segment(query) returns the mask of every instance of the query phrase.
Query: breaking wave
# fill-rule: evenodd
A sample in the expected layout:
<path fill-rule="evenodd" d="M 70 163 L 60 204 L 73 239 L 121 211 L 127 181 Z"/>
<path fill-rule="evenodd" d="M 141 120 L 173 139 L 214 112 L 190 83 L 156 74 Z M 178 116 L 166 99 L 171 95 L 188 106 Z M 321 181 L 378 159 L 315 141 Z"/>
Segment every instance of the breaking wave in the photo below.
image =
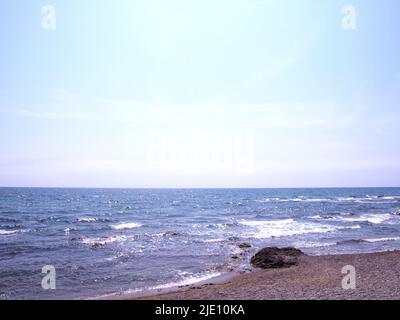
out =
<path fill-rule="evenodd" d="M 111 225 L 111 228 L 117 230 L 129 229 L 141 227 L 142 225 L 143 224 L 135 223 L 123 223 L 119 224 Z"/>
<path fill-rule="evenodd" d="M 279 237 L 288 236 L 311 233 L 315 233 L 332 232 L 338 229 L 338 227 L 333 226 L 314 223 L 304 222 L 298 222 L 291 219 L 285 219 L 281 220 L 253 221 L 244 220 L 239 223 L 250 228 L 254 230 L 250 232 L 246 235 L 255 238 L 264 238 Z"/>

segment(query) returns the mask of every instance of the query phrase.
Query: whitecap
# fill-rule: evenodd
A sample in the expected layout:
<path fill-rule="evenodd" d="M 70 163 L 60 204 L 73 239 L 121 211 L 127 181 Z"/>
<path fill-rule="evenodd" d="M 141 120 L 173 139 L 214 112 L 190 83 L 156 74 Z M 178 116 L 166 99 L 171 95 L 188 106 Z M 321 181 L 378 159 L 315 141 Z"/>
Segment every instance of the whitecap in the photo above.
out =
<path fill-rule="evenodd" d="M 373 224 L 380 224 L 386 222 L 392 218 L 393 218 L 393 214 L 385 213 L 383 214 L 373 214 L 351 215 L 345 214 L 333 216 L 326 216 L 316 215 L 308 217 L 311 219 L 320 220 L 325 220 L 343 222 L 369 222 Z"/>
<path fill-rule="evenodd" d="M 337 219 L 342 221 L 355 222 L 369 222 L 373 224 L 380 224 L 392 218 L 392 214 L 364 214 L 364 215 L 348 217 L 334 217 Z"/>
<path fill-rule="evenodd" d="M 326 247 L 335 246 L 336 244 L 336 242 L 298 242 L 294 244 L 294 247 L 299 248 L 315 248 Z"/>
<path fill-rule="evenodd" d="M 198 283 L 203 283 L 208 280 L 218 277 L 223 274 L 219 272 L 211 272 L 209 273 L 198 274 L 182 273 L 177 274 L 189 274 L 184 279 L 173 282 L 152 286 L 127 290 L 122 292 L 110 294 L 101 295 L 91 298 L 94 299 L 102 299 L 112 297 L 116 295 L 116 294 L 121 295 L 128 295 L 140 293 L 144 291 L 149 291 L 167 289 L 177 287 L 187 286 L 192 285 Z"/>
<path fill-rule="evenodd" d="M 223 242 L 227 239 L 219 238 L 215 238 L 217 239 L 206 239 L 201 242 L 205 243 L 214 243 Z"/>
<path fill-rule="evenodd" d="M 5 235 L 3 236 L 11 235 L 15 235 L 21 233 L 25 233 L 30 231 L 30 229 L 11 230 L 8 230 L 0 229 L 0 235 Z"/>
<path fill-rule="evenodd" d="M 300 197 L 290 198 L 269 198 L 253 200 L 256 202 L 262 203 L 271 202 L 329 202 L 334 200 L 327 198 L 310 198 L 299 196 Z"/>
<path fill-rule="evenodd" d="M 116 230 L 121 230 L 126 229 L 137 228 L 142 226 L 142 224 L 136 223 L 123 223 L 121 224 L 111 225 L 111 229 L 112 228 Z"/>
<path fill-rule="evenodd" d="M 359 225 L 355 225 L 353 226 L 345 226 L 337 227 L 337 229 L 359 229 L 362 227 Z"/>
<path fill-rule="evenodd" d="M 400 237 L 387 237 L 385 238 L 374 238 L 364 239 L 364 241 L 369 242 L 373 242 L 371 243 L 378 242 L 384 242 L 395 241 L 399 241 L 400 239 Z"/>
<path fill-rule="evenodd" d="M 88 217 L 80 217 L 79 219 L 78 217 L 78 222 L 94 222 L 98 220 L 96 218 Z"/>
<path fill-rule="evenodd" d="M 338 197 L 337 196 L 336 201 L 341 202 L 347 202 L 366 203 L 386 203 L 397 202 L 392 200 L 399 200 L 400 198 L 399 196 L 372 196 L 368 195 L 364 197 Z"/>
<path fill-rule="evenodd" d="M 0 235 L 14 235 L 18 233 L 20 231 L 18 230 L 6 230 L 0 229 Z"/>
<path fill-rule="evenodd" d="M 325 220 L 332 219 L 332 216 L 326 216 L 318 215 L 315 215 L 307 217 L 310 219 L 319 220 Z"/>
<path fill-rule="evenodd" d="M 218 272 L 214 272 L 199 274 L 192 274 L 184 272 L 183 274 L 182 272 L 178 274 L 184 275 L 182 280 L 179 280 L 175 282 L 171 282 L 145 288 L 140 288 L 126 291 L 125 294 L 129 294 L 136 293 L 147 290 L 155 290 L 166 289 L 175 287 L 179 287 L 186 286 L 198 283 L 201 283 L 210 279 L 218 277 L 222 275 L 222 273 Z"/>
<path fill-rule="evenodd" d="M 112 236 L 104 238 L 82 238 L 81 241 L 82 243 L 90 245 L 97 245 L 95 244 L 105 245 L 110 243 L 119 242 L 123 242 L 128 240 L 128 237 L 127 237 L 123 235 L 118 235 L 116 236 Z"/>
<path fill-rule="evenodd" d="M 254 231 L 250 231 L 247 235 L 248 236 L 256 238 L 264 238 L 279 237 L 296 235 L 310 233 L 316 233 L 333 232 L 338 228 L 333 226 L 306 222 L 298 222 L 291 219 L 285 219 L 281 220 L 251 221 L 242 220 L 240 224 L 250 227 L 254 229 Z"/>

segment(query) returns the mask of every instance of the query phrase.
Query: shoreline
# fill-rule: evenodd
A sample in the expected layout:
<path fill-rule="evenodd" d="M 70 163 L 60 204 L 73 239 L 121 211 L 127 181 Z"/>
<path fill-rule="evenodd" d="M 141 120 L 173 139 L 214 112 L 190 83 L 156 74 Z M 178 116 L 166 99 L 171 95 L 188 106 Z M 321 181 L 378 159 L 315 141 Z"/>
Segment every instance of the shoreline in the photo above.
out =
<path fill-rule="evenodd" d="M 132 290 L 133 292 L 112 293 L 104 295 L 90 299 L 91 300 L 144 300 L 148 299 L 155 298 L 160 295 L 171 294 L 182 291 L 198 288 L 199 286 L 204 287 L 213 285 L 217 285 L 227 283 L 237 277 L 244 273 L 242 271 L 232 271 L 223 273 L 217 276 L 214 276 L 204 280 L 194 282 L 189 284 L 181 285 L 174 285 L 168 286 L 161 288 L 150 288 L 138 289 L 138 291 Z"/>
<path fill-rule="evenodd" d="M 250 272 L 238 271 L 229 272 L 206 280 L 182 286 L 175 286 L 159 289 L 151 289 L 133 293 L 111 295 L 99 299 L 138 300 L 270 300 L 320 299 L 324 300 L 351 299 L 400 299 L 400 250 L 366 253 L 340 254 L 331 255 L 307 256 L 300 257 L 298 265 L 289 268 L 273 269 L 254 269 Z M 342 268 L 347 265 L 355 266 L 356 276 L 356 288 L 348 290 L 342 289 L 342 281 L 346 274 L 342 274 Z"/>

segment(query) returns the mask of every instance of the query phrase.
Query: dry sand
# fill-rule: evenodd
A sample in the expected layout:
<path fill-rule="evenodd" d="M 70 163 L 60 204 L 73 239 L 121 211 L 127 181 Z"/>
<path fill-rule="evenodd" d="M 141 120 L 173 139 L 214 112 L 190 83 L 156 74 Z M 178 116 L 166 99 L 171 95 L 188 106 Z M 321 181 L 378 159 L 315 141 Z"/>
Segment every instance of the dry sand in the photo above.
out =
<path fill-rule="evenodd" d="M 178 300 L 192 299 L 211 300 L 225 299 L 229 300 L 246 299 L 256 300 L 261 299 L 400 299 L 400 251 L 374 253 L 318 256 L 305 256 L 300 258 L 298 265 L 283 269 L 257 270 L 249 273 L 241 274 L 221 283 L 209 281 L 209 284 L 195 285 L 155 295 L 144 295 L 135 299 L 155 299 Z M 355 267 L 356 273 L 356 289 L 343 290 L 342 285 L 342 280 L 344 276 L 341 272 L 344 265 L 351 265 Z"/>

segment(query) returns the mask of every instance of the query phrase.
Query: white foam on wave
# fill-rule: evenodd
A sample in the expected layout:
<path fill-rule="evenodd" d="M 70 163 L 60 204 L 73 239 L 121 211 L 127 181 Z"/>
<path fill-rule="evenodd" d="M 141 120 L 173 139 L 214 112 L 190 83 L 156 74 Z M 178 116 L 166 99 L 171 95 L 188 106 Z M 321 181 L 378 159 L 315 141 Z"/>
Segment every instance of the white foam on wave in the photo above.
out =
<path fill-rule="evenodd" d="M 273 197 L 275 198 L 271 198 L 259 199 L 253 201 L 261 203 L 272 202 L 325 202 L 332 201 L 332 199 L 324 198 L 309 198 L 305 197 L 285 198 L 281 198 Z"/>
<path fill-rule="evenodd" d="M 18 233 L 20 231 L 18 230 L 6 230 L 0 229 L 0 235 L 14 235 Z"/>
<path fill-rule="evenodd" d="M 386 223 L 395 216 L 393 215 L 388 213 L 385 213 L 381 214 L 364 214 L 356 216 L 357 215 L 351 215 L 353 216 L 348 215 L 326 216 L 316 215 L 308 217 L 311 219 L 318 220 L 325 220 L 343 222 L 369 222 L 373 224 L 380 224 L 385 222 Z"/>
<path fill-rule="evenodd" d="M 338 229 L 359 229 L 362 227 L 359 225 L 355 225 L 353 226 L 342 226 L 336 228 Z"/>
<path fill-rule="evenodd" d="M 298 242 L 294 244 L 294 247 L 299 248 L 313 248 L 328 247 L 335 246 L 336 244 L 336 242 Z"/>
<path fill-rule="evenodd" d="M 368 195 L 364 197 L 338 197 L 337 200 L 339 202 L 347 202 L 366 203 L 379 203 L 383 202 L 387 203 L 389 199 L 392 203 L 393 200 L 400 200 L 400 196 L 372 196 Z"/>
<path fill-rule="evenodd" d="M 96 222 L 97 220 L 96 218 L 88 217 L 80 217 L 79 219 L 78 217 L 78 222 Z"/>
<path fill-rule="evenodd" d="M 389 200 L 400 200 L 400 196 L 370 196 L 362 196 L 358 197 L 352 196 L 346 197 L 324 198 L 316 198 L 300 196 L 291 198 L 287 198 L 273 197 L 253 200 L 256 202 L 262 203 L 273 202 L 350 202 L 365 203 L 363 202 L 371 203 L 375 203 L 386 202 Z"/>
<path fill-rule="evenodd" d="M 183 274 L 189 274 L 186 276 L 184 276 L 184 279 L 175 282 L 171 282 L 163 284 L 141 288 L 131 289 L 118 293 L 118 295 L 127 295 L 136 294 L 147 291 L 159 290 L 192 285 L 198 283 L 203 283 L 208 280 L 218 277 L 223 274 L 219 272 L 214 272 L 199 274 L 191 274 L 186 272 Z M 100 295 L 92 298 L 89 300 L 96 299 L 102 299 L 111 297 L 117 295 L 115 294 L 106 294 L 104 295 Z"/>
<path fill-rule="evenodd" d="M 116 236 L 112 236 L 104 238 L 84 238 L 80 241 L 83 243 L 89 245 L 93 245 L 97 244 L 104 245 L 111 243 L 118 242 L 123 242 L 128 240 L 128 237 L 123 235 L 120 235 Z"/>
<path fill-rule="evenodd" d="M 310 216 L 307 218 L 318 220 L 325 220 L 333 218 L 330 216 L 312 215 L 314 216 Z"/>
<path fill-rule="evenodd" d="M 111 225 L 111 229 L 112 228 L 116 230 L 121 230 L 126 229 L 137 228 L 142 226 L 142 224 L 136 223 L 123 223 L 119 224 Z"/>
<path fill-rule="evenodd" d="M 172 287 L 177 286 L 183 286 L 190 285 L 195 283 L 202 282 L 219 276 L 222 274 L 219 272 L 211 272 L 213 273 L 201 274 L 191 274 L 184 276 L 184 279 L 180 280 L 180 281 L 168 283 L 152 287 L 152 289 L 163 289 Z"/>
<path fill-rule="evenodd" d="M 23 233 L 31 231 L 28 229 L 12 230 L 8 230 L 0 229 L 0 235 L 6 236 L 11 235 L 16 235 L 20 233 Z"/>
<path fill-rule="evenodd" d="M 219 277 L 223 274 L 219 272 L 209 272 L 211 273 L 196 274 L 184 273 L 183 279 L 175 282 L 171 282 L 145 288 L 141 288 L 129 290 L 123 293 L 127 294 L 138 293 L 143 291 L 152 290 L 168 289 L 171 288 L 191 285 L 197 283 L 203 282 L 213 278 Z"/>
<path fill-rule="evenodd" d="M 208 243 L 212 243 L 223 242 L 227 240 L 223 238 L 218 238 L 214 239 L 206 239 L 201 242 Z"/>
<path fill-rule="evenodd" d="M 378 242 L 384 242 L 395 241 L 399 241 L 400 239 L 400 237 L 387 237 L 385 238 L 376 238 L 364 239 L 364 241 L 369 242 L 373 242 L 371 243 Z"/>
<path fill-rule="evenodd" d="M 335 199 L 338 200 L 336 201 L 343 202 L 354 201 L 358 199 L 354 197 L 339 197 Z"/>
<path fill-rule="evenodd" d="M 304 222 L 298 222 L 291 219 L 284 219 L 282 220 L 252 221 L 241 221 L 240 224 L 253 228 L 254 230 L 249 233 L 248 236 L 256 238 L 264 238 L 279 237 L 296 235 L 310 233 L 316 233 L 333 232 L 339 228 L 333 226 L 314 223 Z"/>
<path fill-rule="evenodd" d="M 380 224 L 392 218 L 392 214 L 364 214 L 364 215 L 348 217 L 339 216 L 341 217 L 334 217 L 337 219 L 342 221 L 355 222 L 369 222 L 373 224 Z"/>
<path fill-rule="evenodd" d="M 268 198 L 264 199 L 258 199 L 254 200 L 254 202 L 263 203 L 269 202 L 272 201 Z"/>

